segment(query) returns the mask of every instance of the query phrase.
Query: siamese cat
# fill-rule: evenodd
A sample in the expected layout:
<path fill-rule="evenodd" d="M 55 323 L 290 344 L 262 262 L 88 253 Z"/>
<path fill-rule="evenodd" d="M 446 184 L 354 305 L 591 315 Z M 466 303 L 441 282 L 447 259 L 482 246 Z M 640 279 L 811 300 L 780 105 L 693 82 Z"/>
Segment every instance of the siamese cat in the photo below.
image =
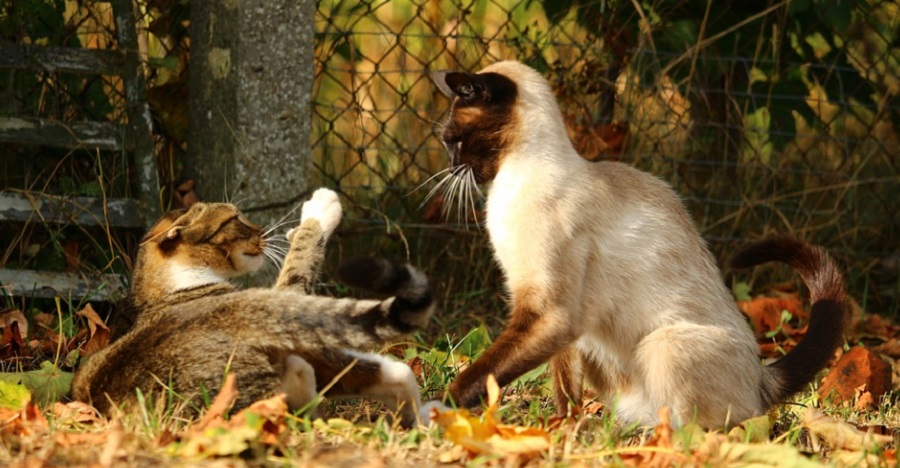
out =
<path fill-rule="evenodd" d="M 342 209 L 336 192 L 321 188 L 303 205 L 300 225 L 287 233 L 290 244 L 278 277 L 273 287 L 239 290 L 228 279 L 257 271 L 273 248 L 263 229 L 249 221 L 235 206 L 225 203 L 197 203 L 189 209 L 169 212 L 146 235 L 141 244 L 127 301 L 134 321 L 112 344 L 89 358 L 77 371 L 72 384 L 74 398 L 92 404 L 103 413 L 111 414 L 114 408 L 132 409 L 139 405 L 136 388 L 147 395 L 164 384 L 189 400 L 192 412 L 202 405 L 202 390 L 213 396 L 219 391 L 226 371 L 236 373 L 238 395 L 234 410 L 284 391 L 288 405 L 293 411 L 313 404 L 319 392 L 332 397 L 364 396 L 380 399 L 400 414 L 403 426 L 415 425 L 421 403 L 415 375 L 407 365 L 367 351 L 426 326 L 435 306 L 427 278 L 412 267 L 375 258 L 353 259 L 341 265 L 339 275 L 345 283 L 391 297 L 381 300 L 340 299 L 315 295 L 312 291 L 327 240 L 340 221 Z"/>
<path fill-rule="evenodd" d="M 771 261 L 784 262 L 797 270 L 810 290 L 813 306 L 807 336 L 788 355 L 767 366 L 761 365 L 754 336 L 724 282 L 712 256 L 678 196 L 669 185 L 654 176 L 621 163 L 585 161 L 572 147 L 552 89 L 540 73 L 518 62 L 504 60 L 475 73 L 437 72 L 433 77 L 439 89 L 453 101 L 440 136 L 449 154 L 451 189 L 470 192 L 475 184 L 490 184 L 486 204 L 486 227 L 512 301 L 507 326 L 491 346 L 453 381 L 447 392 L 458 406 L 474 407 L 484 398 L 486 376 L 493 374 L 501 386 L 549 360 L 558 411 L 562 414 L 578 409 L 585 378 L 622 421 L 655 425 L 659 408 L 668 406 L 677 425 L 693 421 L 708 428 L 735 423 L 763 412 L 806 386 L 827 363 L 842 340 L 848 309 L 841 273 L 824 250 L 787 236 L 772 237 L 747 247 L 732 260 L 732 267 L 744 268 Z"/>

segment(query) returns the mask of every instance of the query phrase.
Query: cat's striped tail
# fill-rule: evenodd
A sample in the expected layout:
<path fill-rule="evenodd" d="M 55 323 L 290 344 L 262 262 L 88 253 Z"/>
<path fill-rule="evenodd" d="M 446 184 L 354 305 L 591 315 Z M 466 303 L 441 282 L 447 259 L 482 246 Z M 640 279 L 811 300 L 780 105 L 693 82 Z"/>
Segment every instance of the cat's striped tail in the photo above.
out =
<path fill-rule="evenodd" d="M 765 367 L 760 389 L 762 404 L 768 408 L 803 389 L 831 359 L 836 349 L 842 345 L 843 335 L 849 319 L 849 305 L 844 286 L 843 276 L 829 255 L 822 249 L 790 236 L 779 235 L 767 238 L 747 247 L 734 256 L 731 262 L 732 268 L 746 268 L 772 261 L 785 263 L 797 271 L 810 291 L 811 311 L 810 321 L 805 336 L 798 345 L 779 360 Z"/>
<path fill-rule="evenodd" d="M 408 264 L 395 263 L 382 258 L 363 257 L 346 261 L 340 265 L 337 273 L 340 281 L 352 287 L 366 290 L 386 296 L 393 296 L 386 314 L 370 315 L 360 318 L 368 323 L 363 324 L 385 340 L 396 338 L 418 330 L 426 326 L 435 309 L 434 298 L 426 276 Z"/>

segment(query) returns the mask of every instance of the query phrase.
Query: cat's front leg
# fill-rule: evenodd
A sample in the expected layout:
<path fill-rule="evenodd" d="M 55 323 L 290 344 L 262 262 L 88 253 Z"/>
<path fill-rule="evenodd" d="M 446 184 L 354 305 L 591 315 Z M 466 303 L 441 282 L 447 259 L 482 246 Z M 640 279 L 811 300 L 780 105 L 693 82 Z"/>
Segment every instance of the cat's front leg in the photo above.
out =
<path fill-rule="evenodd" d="M 342 215 L 342 209 L 337 194 L 329 189 L 321 188 L 315 191 L 311 199 L 303 204 L 300 225 L 287 233 L 287 238 L 290 243 L 290 249 L 287 254 L 275 285 L 276 289 L 287 287 L 300 289 L 307 293 L 311 293 L 318 269 L 324 257 L 324 248 L 327 240 L 339 223 Z"/>
<path fill-rule="evenodd" d="M 475 407 L 486 397 L 486 380 L 488 375 L 493 374 L 500 386 L 505 386 L 523 374 L 545 362 L 570 345 L 578 338 L 577 325 L 570 322 L 562 311 L 552 307 L 542 306 L 540 301 L 533 301 L 526 298 L 517 301 L 514 294 L 511 317 L 505 329 L 493 344 L 473 363 L 461 373 L 457 377 L 448 389 L 453 400 L 459 407 Z"/>

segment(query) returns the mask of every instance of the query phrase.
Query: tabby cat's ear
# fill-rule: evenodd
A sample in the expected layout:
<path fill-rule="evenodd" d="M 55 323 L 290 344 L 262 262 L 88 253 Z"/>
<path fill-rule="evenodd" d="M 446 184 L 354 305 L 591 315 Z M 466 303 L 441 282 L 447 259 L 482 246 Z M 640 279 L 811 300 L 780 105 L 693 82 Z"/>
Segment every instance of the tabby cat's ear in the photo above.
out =
<path fill-rule="evenodd" d="M 488 92 L 482 78 L 475 74 L 462 72 L 440 71 L 432 72 L 432 77 L 439 90 L 444 94 L 450 98 L 458 97 L 465 102 L 470 103 L 480 98 L 485 100 L 489 100 Z"/>
<path fill-rule="evenodd" d="M 141 244 L 153 241 L 162 242 L 176 238 L 184 226 L 179 225 L 175 225 L 177 220 L 184 214 L 186 210 L 177 210 L 168 213 L 159 220 L 141 240 Z"/>

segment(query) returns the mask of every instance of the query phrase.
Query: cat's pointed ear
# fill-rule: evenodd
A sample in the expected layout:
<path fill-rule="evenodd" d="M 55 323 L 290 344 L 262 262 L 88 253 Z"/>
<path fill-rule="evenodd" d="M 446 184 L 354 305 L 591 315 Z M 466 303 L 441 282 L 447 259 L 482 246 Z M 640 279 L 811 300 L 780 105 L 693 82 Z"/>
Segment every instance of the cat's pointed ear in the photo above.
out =
<path fill-rule="evenodd" d="M 478 75 L 470 73 L 445 71 L 437 71 L 432 73 L 432 77 L 439 90 L 444 94 L 450 98 L 458 97 L 465 102 L 472 102 L 479 98 L 487 98 L 487 90 L 482 80 Z"/>
<path fill-rule="evenodd" d="M 176 225 L 176 222 L 187 210 L 176 210 L 168 213 L 159 220 L 141 240 L 141 244 L 149 242 L 163 242 L 177 238 L 184 226 Z"/>

